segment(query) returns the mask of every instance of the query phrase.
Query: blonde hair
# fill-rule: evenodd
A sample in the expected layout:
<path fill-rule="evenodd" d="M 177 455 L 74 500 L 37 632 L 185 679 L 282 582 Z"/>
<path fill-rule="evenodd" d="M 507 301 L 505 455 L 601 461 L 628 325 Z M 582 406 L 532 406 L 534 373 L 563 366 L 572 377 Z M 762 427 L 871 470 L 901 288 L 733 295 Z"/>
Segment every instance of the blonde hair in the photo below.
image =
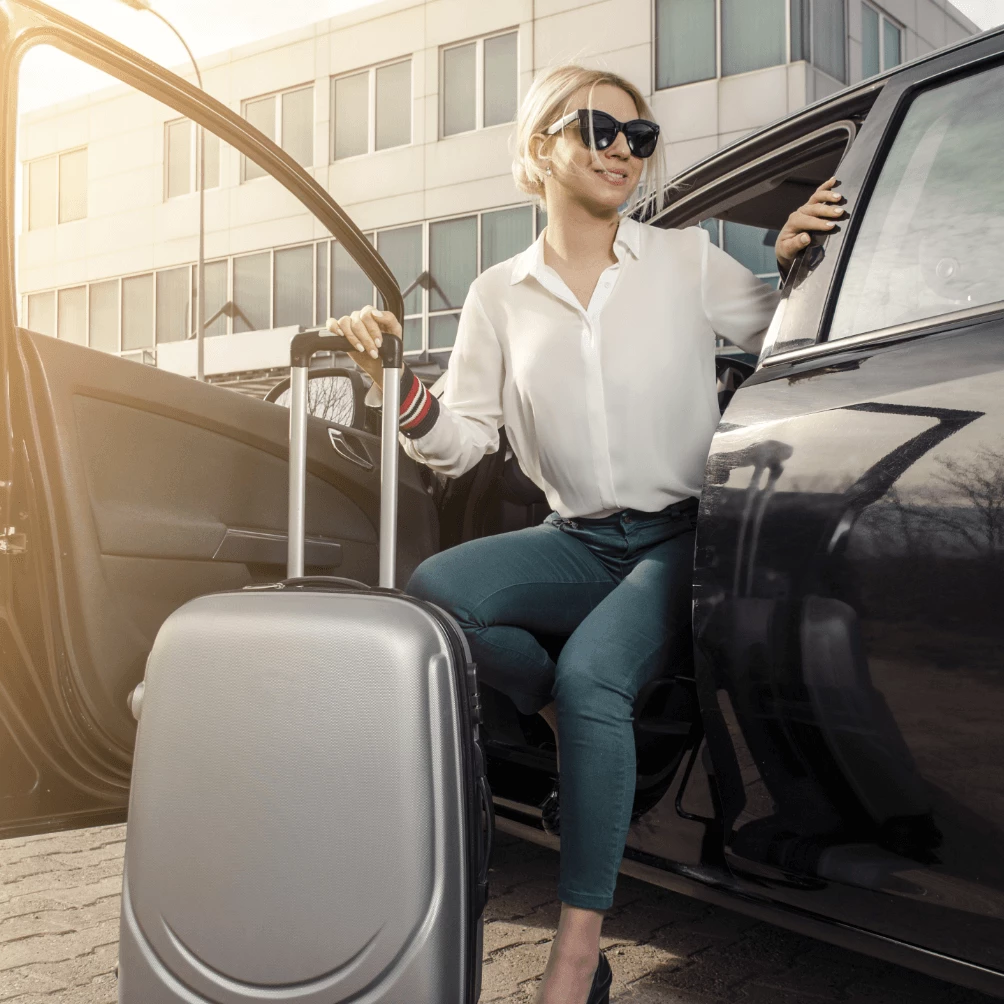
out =
<path fill-rule="evenodd" d="M 543 137 L 536 150 L 538 157 L 544 146 L 558 137 L 546 135 L 546 129 L 564 115 L 567 102 L 580 88 L 589 87 L 588 107 L 592 109 L 592 95 L 597 86 L 605 84 L 614 86 L 626 92 L 634 101 L 639 117 L 655 120 L 648 102 L 636 86 L 618 74 L 603 70 L 588 69 L 578 65 L 570 64 L 552 68 L 534 80 L 520 108 L 517 120 L 514 158 L 512 168 L 517 187 L 537 200 L 541 206 L 545 205 L 544 170 L 534 154 L 532 147 L 536 137 Z M 640 211 L 643 219 L 662 208 L 666 178 L 663 140 L 660 135 L 654 153 L 645 162 L 638 189 L 623 208 L 622 216 Z M 594 139 L 590 135 L 589 143 L 596 153 Z"/>

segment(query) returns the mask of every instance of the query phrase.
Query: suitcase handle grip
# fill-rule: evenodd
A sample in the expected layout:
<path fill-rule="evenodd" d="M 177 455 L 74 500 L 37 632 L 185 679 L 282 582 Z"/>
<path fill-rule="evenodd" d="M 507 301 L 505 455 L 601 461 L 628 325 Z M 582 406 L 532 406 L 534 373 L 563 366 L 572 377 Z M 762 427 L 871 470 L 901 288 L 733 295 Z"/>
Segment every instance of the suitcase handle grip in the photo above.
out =
<path fill-rule="evenodd" d="M 308 367 L 311 359 L 318 351 L 332 351 L 355 352 L 355 348 L 345 336 L 326 333 L 325 329 L 305 331 L 294 336 L 290 344 L 290 368 Z M 403 364 L 403 344 L 401 338 L 387 333 L 382 339 L 379 351 L 383 368 L 401 368 Z"/>
<path fill-rule="evenodd" d="M 304 574 L 306 473 L 309 363 L 314 354 L 323 350 L 354 351 L 354 346 L 342 335 L 335 336 L 315 330 L 300 333 L 293 337 L 290 347 L 290 426 L 287 578 L 301 578 Z M 394 588 L 397 542 L 399 409 L 384 407 L 382 419 L 380 493 L 379 587 Z M 379 350 L 384 372 L 384 399 L 396 402 L 399 398 L 403 361 L 403 343 L 399 337 L 385 333 Z"/>

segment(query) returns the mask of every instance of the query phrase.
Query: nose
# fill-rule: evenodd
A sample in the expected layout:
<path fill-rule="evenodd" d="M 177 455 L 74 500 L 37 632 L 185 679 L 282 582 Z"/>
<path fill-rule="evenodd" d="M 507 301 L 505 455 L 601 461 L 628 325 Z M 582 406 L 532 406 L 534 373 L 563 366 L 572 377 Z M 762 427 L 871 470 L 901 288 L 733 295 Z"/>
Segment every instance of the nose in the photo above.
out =
<path fill-rule="evenodd" d="M 619 159 L 626 160 L 631 157 L 631 152 L 623 132 L 618 132 L 613 142 L 607 149 L 603 151 L 606 155 L 615 157 Z"/>

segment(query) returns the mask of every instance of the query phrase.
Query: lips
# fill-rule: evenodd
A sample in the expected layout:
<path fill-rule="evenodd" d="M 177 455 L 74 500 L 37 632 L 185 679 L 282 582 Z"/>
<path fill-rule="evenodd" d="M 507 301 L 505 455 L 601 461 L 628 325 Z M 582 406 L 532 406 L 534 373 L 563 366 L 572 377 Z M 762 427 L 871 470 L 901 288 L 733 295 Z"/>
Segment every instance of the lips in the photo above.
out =
<path fill-rule="evenodd" d="M 596 173 L 609 183 L 618 186 L 626 184 L 627 179 L 627 175 L 623 173 L 601 169 L 597 169 Z"/>

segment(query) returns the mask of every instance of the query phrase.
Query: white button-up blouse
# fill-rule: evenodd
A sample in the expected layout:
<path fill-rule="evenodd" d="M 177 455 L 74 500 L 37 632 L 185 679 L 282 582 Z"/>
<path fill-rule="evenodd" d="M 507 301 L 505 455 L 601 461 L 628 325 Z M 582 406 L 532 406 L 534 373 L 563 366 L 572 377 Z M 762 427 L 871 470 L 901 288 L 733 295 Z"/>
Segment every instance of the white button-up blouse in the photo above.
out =
<path fill-rule="evenodd" d="M 462 311 L 437 420 L 422 437 L 402 440 L 409 456 L 448 476 L 460 476 L 499 447 L 499 427 L 505 425 L 512 450 L 526 475 L 545 492 L 549 505 L 563 517 L 597 517 L 628 508 L 652 512 L 701 492 L 705 462 L 719 417 L 715 363 L 715 334 L 757 353 L 779 295 L 711 242 L 705 229 L 663 230 L 624 217 L 619 225 L 613 248 L 618 261 L 602 273 L 588 307 L 584 309 L 559 275 L 544 262 L 542 234 L 528 250 L 485 271 L 471 286 Z"/>

